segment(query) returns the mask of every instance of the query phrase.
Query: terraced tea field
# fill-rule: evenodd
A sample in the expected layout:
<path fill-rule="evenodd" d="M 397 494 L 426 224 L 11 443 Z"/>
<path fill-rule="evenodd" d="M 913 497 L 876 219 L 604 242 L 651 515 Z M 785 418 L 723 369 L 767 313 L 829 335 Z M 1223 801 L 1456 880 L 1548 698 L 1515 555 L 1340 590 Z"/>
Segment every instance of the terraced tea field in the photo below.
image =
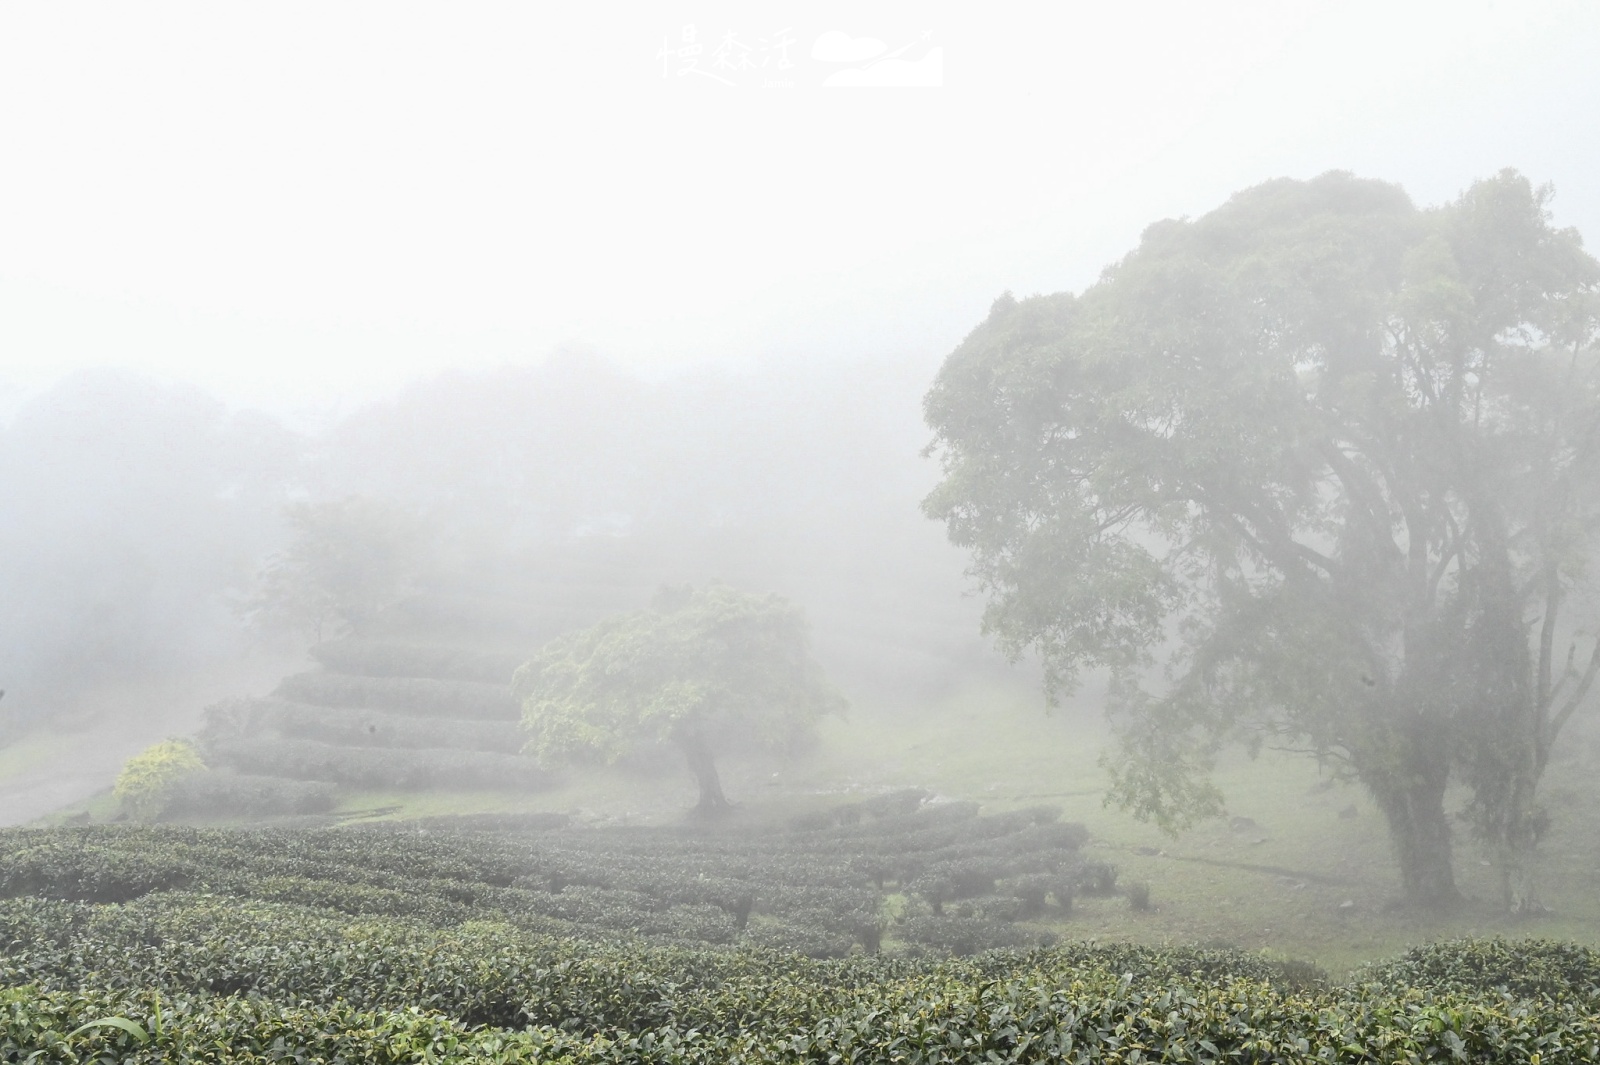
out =
<path fill-rule="evenodd" d="M 1317 968 L 1218 949 L 1035 944 L 955 958 L 1084 891 L 1104 888 L 1104 873 L 1076 855 L 1082 832 L 1043 815 L 982 817 L 969 809 L 925 810 L 908 795 L 762 836 L 573 829 L 530 818 L 517 831 L 436 825 L 406 830 L 237 831 L 154 828 L 7 830 L 0 841 L 0 1055 L 25 1062 L 843 1062 L 1221 1062 L 1597 1061 L 1600 1051 L 1600 956 L 1585 948 L 1544 943 L 1462 942 L 1421 949 L 1335 985 Z"/>

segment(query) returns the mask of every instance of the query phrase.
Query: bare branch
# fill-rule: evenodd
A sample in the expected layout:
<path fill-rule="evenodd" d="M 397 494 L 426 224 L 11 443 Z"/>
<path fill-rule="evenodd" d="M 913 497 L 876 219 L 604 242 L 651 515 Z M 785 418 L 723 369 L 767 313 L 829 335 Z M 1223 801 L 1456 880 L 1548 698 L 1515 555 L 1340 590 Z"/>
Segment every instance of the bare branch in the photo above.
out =
<path fill-rule="evenodd" d="M 1583 676 L 1576 689 L 1566 700 L 1559 711 L 1551 720 L 1544 739 L 1547 749 L 1582 701 L 1600 672 L 1600 639 L 1597 639 Z"/>
<path fill-rule="evenodd" d="M 1538 709 L 1541 714 L 1546 712 L 1565 689 L 1569 681 L 1578 675 L 1574 667 L 1575 654 L 1577 647 L 1575 642 L 1570 645 L 1562 676 L 1556 680 L 1545 702 L 1539 705 Z"/>

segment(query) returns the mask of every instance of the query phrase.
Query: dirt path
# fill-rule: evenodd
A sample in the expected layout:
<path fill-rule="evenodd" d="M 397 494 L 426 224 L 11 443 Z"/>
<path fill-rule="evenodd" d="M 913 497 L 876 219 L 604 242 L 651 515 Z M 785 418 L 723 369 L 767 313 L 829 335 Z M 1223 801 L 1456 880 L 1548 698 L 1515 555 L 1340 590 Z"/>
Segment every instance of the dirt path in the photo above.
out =
<path fill-rule="evenodd" d="M 107 687 L 89 692 L 72 709 L 73 725 L 29 734 L 0 750 L 0 826 L 22 825 L 89 798 L 109 787 L 128 758 L 165 737 L 191 735 L 201 724 L 205 707 L 224 698 L 266 693 L 284 674 L 306 668 L 310 663 L 301 656 L 261 656 L 195 674 Z"/>

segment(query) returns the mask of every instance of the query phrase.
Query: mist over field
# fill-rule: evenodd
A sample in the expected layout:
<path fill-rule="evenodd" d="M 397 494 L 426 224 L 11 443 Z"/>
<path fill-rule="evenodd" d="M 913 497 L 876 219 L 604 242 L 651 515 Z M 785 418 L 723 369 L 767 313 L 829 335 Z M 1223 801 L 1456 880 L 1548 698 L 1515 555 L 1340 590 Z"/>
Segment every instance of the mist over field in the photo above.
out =
<path fill-rule="evenodd" d="M 1600 1018 L 1600 539 L 1600 3 L 1236 1 L 982 9 L 950 3 L 538 6 L 12 4 L 0 10 L 0 944 L 0 1039 L 45 1059 L 210 1060 L 209 1031 L 244 1055 L 441 1054 L 440 1060 L 627 1060 L 667 1046 L 684 1061 L 796 1061 L 958 1045 L 949 1060 L 1026 1060 L 1132 1046 L 1167 1061 L 1272 1051 L 1285 1060 L 1596 1060 Z"/>
<path fill-rule="evenodd" d="M 260 643 L 295 639 L 252 617 L 250 603 L 262 566 L 290 537 L 284 506 L 367 500 L 407 527 L 402 597 L 485 600 L 490 610 L 528 612 L 527 650 L 563 629 L 641 604 L 663 583 L 724 581 L 792 596 L 806 603 L 829 663 L 858 681 L 884 689 L 937 687 L 964 665 L 986 662 L 972 601 L 962 599 L 961 557 L 916 510 L 932 472 L 918 456 L 923 434 L 912 397 L 927 366 L 814 365 L 806 370 L 706 371 L 648 382 L 590 353 L 572 352 L 526 368 L 441 373 L 316 431 L 292 430 L 268 414 L 231 410 L 199 389 L 110 370 L 77 372 L 24 404 L 3 431 L 7 611 L 4 618 L 5 711 L 15 720 L 47 719 L 92 685 L 217 665 Z"/>

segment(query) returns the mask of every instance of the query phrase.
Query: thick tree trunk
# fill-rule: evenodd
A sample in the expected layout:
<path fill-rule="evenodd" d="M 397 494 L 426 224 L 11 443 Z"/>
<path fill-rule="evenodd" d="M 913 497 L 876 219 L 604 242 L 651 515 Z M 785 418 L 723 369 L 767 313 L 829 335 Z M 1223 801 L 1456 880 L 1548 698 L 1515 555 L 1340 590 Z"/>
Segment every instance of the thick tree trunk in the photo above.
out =
<path fill-rule="evenodd" d="M 702 737 L 692 736 L 679 742 L 685 752 L 690 770 L 695 777 L 699 788 L 699 799 L 696 809 L 697 815 L 704 817 L 719 815 L 731 807 L 721 788 L 720 780 L 709 744 Z"/>
<path fill-rule="evenodd" d="M 1402 887 L 1407 903 L 1420 908 L 1440 909 L 1457 902 L 1460 897 L 1453 875 L 1450 819 L 1443 808 L 1449 765 L 1443 759 L 1429 759 L 1424 764 L 1407 764 L 1408 772 L 1395 775 L 1397 779 L 1374 781 L 1369 778 L 1366 783 L 1386 818 L 1401 870 Z"/>
<path fill-rule="evenodd" d="M 1481 613 L 1469 630 L 1466 706 L 1473 749 L 1466 761 L 1466 779 L 1475 792 L 1471 812 L 1477 836 L 1489 845 L 1499 872 L 1502 905 L 1511 914 L 1543 912 L 1535 880 L 1536 849 L 1545 828 L 1545 817 L 1537 802 L 1537 792 L 1560 721 L 1549 718 L 1553 681 L 1553 644 L 1563 589 L 1557 554 L 1546 555 L 1544 574 L 1545 598 L 1537 664 L 1530 655 L 1525 622 L 1526 604 L 1517 589 L 1503 523 L 1491 506 L 1475 502 L 1475 509 L 1494 518 L 1480 523 L 1487 532 L 1486 546 L 1493 546 L 1493 565 L 1480 563 L 1476 577 L 1481 592 Z"/>

